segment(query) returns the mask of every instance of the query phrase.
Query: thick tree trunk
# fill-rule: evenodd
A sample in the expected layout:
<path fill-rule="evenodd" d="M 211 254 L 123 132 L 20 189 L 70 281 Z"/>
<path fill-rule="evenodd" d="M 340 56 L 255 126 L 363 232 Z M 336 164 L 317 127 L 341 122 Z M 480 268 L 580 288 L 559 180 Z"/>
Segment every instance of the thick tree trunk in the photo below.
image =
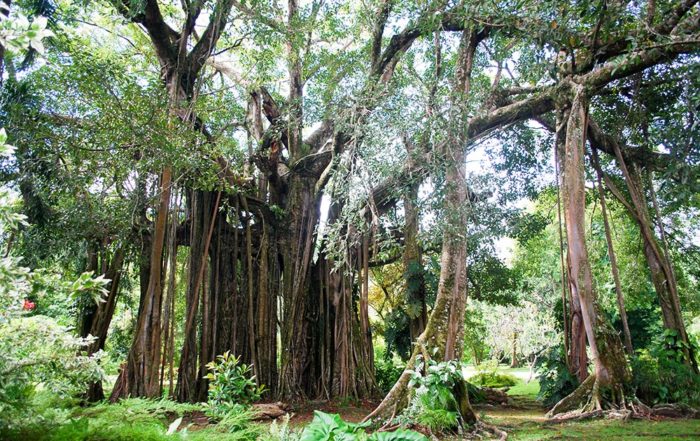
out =
<path fill-rule="evenodd" d="M 417 356 L 442 360 L 451 360 L 460 357 L 463 351 L 464 318 L 467 296 L 467 243 L 463 233 L 466 223 L 465 209 L 467 189 L 464 173 L 466 154 L 460 153 L 448 159 L 446 182 L 446 215 L 450 219 L 443 235 L 443 243 L 440 262 L 441 270 L 436 301 L 424 331 L 416 341 L 414 349 L 404 371 L 397 382 L 379 405 L 367 418 L 388 418 L 399 413 L 408 403 L 410 389 L 407 385 L 411 375 L 410 371 L 415 368 Z M 460 397 L 462 402 L 466 401 L 462 410 L 462 417 L 466 424 L 472 424 L 478 420 L 469 403 L 467 395 Z"/>
<path fill-rule="evenodd" d="M 265 385 L 268 396 L 274 396 L 277 391 L 278 372 L 277 363 L 277 304 L 279 287 L 280 273 L 276 240 L 273 233 L 272 238 L 269 226 L 263 220 L 261 238 L 258 256 L 258 289 L 254 320 L 255 326 L 257 371 L 256 376 L 258 384 Z"/>
<path fill-rule="evenodd" d="M 206 287 L 208 257 L 220 201 L 220 193 L 201 191 L 193 191 L 191 204 L 191 224 L 190 253 L 188 272 L 188 285 L 186 297 L 186 318 L 184 332 L 184 340 L 180 358 L 176 395 L 179 401 L 185 402 L 205 401 L 207 392 L 206 383 L 203 378 L 206 373 L 206 364 L 214 358 L 212 343 L 212 333 L 210 292 Z M 197 319 L 200 314 L 202 319 L 199 346 L 197 346 Z"/>
<path fill-rule="evenodd" d="M 592 149 L 592 159 L 593 165 L 596 171 L 597 184 L 603 219 L 608 252 L 615 288 L 619 314 L 621 319 L 625 348 L 629 355 L 633 355 L 633 349 L 623 294 L 619 274 L 616 256 L 614 250 L 610 225 L 608 217 L 607 206 L 602 181 L 602 174 L 596 149 Z"/>
<path fill-rule="evenodd" d="M 134 339 L 127 360 L 115 384 L 110 400 L 115 401 L 121 398 L 130 397 L 157 397 L 161 396 L 159 377 L 161 350 L 161 317 L 163 253 L 166 225 L 169 209 L 172 171 L 170 167 L 165 167 L 161 175 L 160 192 L 160 200 L 154 228 L 150 262 L 150 273 L 148 283 L 148 288 L 142 301 L 134 334 Z"/>
<path fill-rule="evenodd" d="M 314 335 L 314 310 L 318 308 L 318 299 L 313 296 L 310 288 L 315 228 L 319 218 L 320 198 L 314 195 L 315 180 L 296 176 L 292 178 L 287 204 L 287 212 L 289 216 L 288 230 L 280 235 L 280 245 L 283 262 L 283 280 L 281 342 L 282 346 L 279 385 L 279 395 L 284 398 L 301 398 L 315 395 L 315 383 L 318 379 L 309 375 L 309 370 L 319 362 L 318 355 L 312 351 Z"/>
<path fill-rule="evenodd" d="M 588 107 L 583 86 L 577 86 L 571 108 L 567 128 L 562 172 L 563 188 L 563 200 L 569 252 L 569 280 L 572 298 L 579 298 L 583 320 L 594 366 L 594 373 L 570 396 L 565 398 L 552 409 L 551 415 L 579 408 L 590 410 L 599 410 L 603 408 L 604 402 L 609 401 L 615 405 L 624 404 L 625 386 L 630 379 L 627 364 L 618 334 L 613 330 L 597 307 L 585 236 L 585 184 L 584 161 Z M 607 397 L 602 396 L 605 391 L 611 392 Z"/>
<path fill-rule="evenodd" d="M 586 342 L 586 335 L 580 301 L 579 297 L 572 294 L 571 289 L 572 285 L 570 280 L 571 276 L 568 268 L 562 278 L 562 283 L 567 285 L 563 288 L 568 297 L 569 307 L 569 323 L 565 327 L 569 332 L 567 363 L 572 372 L 581 383 L 588 377 L 588 360 Z M 570 112 L 567 110 L 557 109 L 556 143 L 555 147 L 559 174 L 559 184 L 560 192 L 564 191 L 565 185 L 563 172 L 567 154 L 566 148 L 567 128 Z M 568 263 L 570 259 L 570 249 L 567 245 L 566 259 Z M 564 224 L 568 231 L 567 219 L 565 215 Z"/>

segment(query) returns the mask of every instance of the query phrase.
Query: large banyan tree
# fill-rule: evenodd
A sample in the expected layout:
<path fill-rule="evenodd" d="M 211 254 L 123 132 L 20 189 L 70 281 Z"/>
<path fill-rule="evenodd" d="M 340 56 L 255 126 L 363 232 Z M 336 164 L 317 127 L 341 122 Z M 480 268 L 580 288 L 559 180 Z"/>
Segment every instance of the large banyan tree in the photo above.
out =
<path fill-rule="evenodd" d="M 590 268 L 584 227 L 587 150 L 604 159 L 607 169 L 599 178 L 638 224 L 665 326 L 688 344 L 676 278 L 661 224 L 650 174 L 684 161 L 677 154 L 655 152 L 655 145 L 633 142 L 638 125 L 606 115 L 603 98 L 620 97 L 616 105 L 634 108 L 639 90 L 655 93 L 662 73 L 684 72 L 700 46 L 700 12 L 695 0 L 627 2 L 609 0 L 572 2 L 502 1 L 286 1 L 201 1 L 113 0 L 103 6 L 121 21 L 108 29 L 128 42 L 116 46 L 152 76 L 128 82 L 132 68 L 114 62 L 104 74 L 121 82 L 100 86 L 120 90 L 102 97 L 143 118 L 128 139 L 114 140 L 133 169 L 104 175 L 130 203 L 130 223 L 113 231 L 84 229 L 89 268 L 112 279 L 107 302 L 84 310 L 81 333 L 98 335 L 91 352 L 103 347 L 119 289 L 120 275 L 132 265 L 139 273 L 140 297 L 132 344 L 110 398 L 161 396 L 167 378 L 178 401 L 198 401 L 207 398 L 206 364 L 227 350 L 249 363 L 269 395 L 286 399 L 376 396 L 368 297 L 370 267 L 401 260 L 411 303 L 417 304 L 409 326 L 414 349 L 404 374 L 372 416 L 391 416 L 407 403 L 409 371 L 419 356 L 448 360 L 461 358 L 469 278 L 470 226 L 481 214 L 478 207 L 493 194 L 472 188 L 466 169 L 467 155 L 495 138 L 508 136 L 512 127 L 531 132 L 543 128 L 553 131 L 552 153 L 557 157 L 562 211 L 569 366 L 583 384 L 553 411 L 626 405 L 629 395 L 629 371 L 620 337 L 600 310 Z M 428 314 L 421 268 L 419 189 L 425 182 L 439 201 L 440 278 L 434 305 Z M 56 109 L 32 116 L 47 127 L 83 129 L 93 114 L 76 110 L 63 115 Z M 154 109 L 146 115 L 128 99 L 127 86 L 139 91 L 148 81 Z M 185 317 L 175 315 L 177 273 L 184 273 Z M 30 151 L 20 150 L 18 166 L 23 174 L 38 173 Z M 42 208 L 30 179 L 19 185 L 29 206 Z M 466 422 L 476 422 L 464 388 L 459 411 Z M 53 43 L 69 53 L 74 48 L 68 36 Z M 686 344 L 685 361 L 696 369 L 691 346 Z M 90 398 L 102 398 L 101 384 L 90 389 Z M 105 62 L 93 54 L 81 62 Z M 81 11 L 72 11 L 67 19 L 81 19 Z M 177 333 L 181 332 L 182 346 L 175 347 Z M 594 367 L 589 376 L 587 349 Z M 388 244 L 400 250 L 387 256 Z"/>

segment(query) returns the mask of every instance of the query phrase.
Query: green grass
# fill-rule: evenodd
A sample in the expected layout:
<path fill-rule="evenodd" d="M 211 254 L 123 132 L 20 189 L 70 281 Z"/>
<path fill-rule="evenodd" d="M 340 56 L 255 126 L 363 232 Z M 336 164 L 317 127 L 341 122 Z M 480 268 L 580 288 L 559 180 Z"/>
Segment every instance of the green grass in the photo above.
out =
<path fill-rule="evenodd" d="M 521 441 L 558 440 L 582 440 L 587 441 L 610 440 L 651 440 L 676 441 L 700 440 L 700 420 L 665 420 L 661 421 L 635 420 L 627 422 L 603 419 L 561 424 L 545 424 L 545 409 L 540 407 L 535 401 L 539 390 L 539 383 L 534 375 L 530 382 L 526 382 L 530 371 L 526 368 L 513 369 L 500 365 L 497 372 L 513 375 L 521 380 L 507 391 L 508 395 L 514 397 L 518 405 L 526 405 L 523 409 L 504 408 L 488 409 L 481 413 L 486 421 L 507 431 L 509 440 Z"/>
<path fill-rule="evenodd" d="M 535 400 L 540 389 L 539 384 L 535 375 L 530 376 L 530 371 L 527 367 L 511 368 L 505 365 L 499 365 L 496 372 L 499 374 L 503 374 L 514 377 L 518 380 L 515 385 L 508 389 L 507 394 L 511 396 L 520 396 Z M 464 371 L 465 378 L 475 377 L 478 373 L 475 367 L 469 364 Z"/>
<path fill-rule="evenodd" d="M 537 380 L 533 378 L 530 382 L 526 382 L 520 379 L 517 384 L 509 389 L 507 392 L 508 395 L 513 396 L 524 396 L 535 400 L 539 392 L 540 388 L 539 384 Z"/>
<path fill-rule="evenodd" d="M 509 434 L 509 440 L 533 441 L 538 440 L 638 440 L 642 439 L 672 441 L 679 440 L 695 440 L 700 439 L 700 420 L 672 420 L 658 421 L 638 420 L 625 422 L 616 420 L 594 420 L 590 421 L 555 425 L 527 422 L 523 422 L 507 427 L 509 421 L 502 418 L 489 419 L 494 423 L 505 429 Z"/>

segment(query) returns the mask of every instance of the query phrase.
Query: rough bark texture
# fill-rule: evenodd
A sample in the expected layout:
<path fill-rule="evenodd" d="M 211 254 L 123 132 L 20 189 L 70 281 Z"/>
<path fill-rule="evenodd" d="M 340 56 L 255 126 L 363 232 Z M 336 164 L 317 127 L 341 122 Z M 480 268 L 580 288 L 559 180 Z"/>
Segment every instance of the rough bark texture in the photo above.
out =
<path fill-rule="evenodd" d="M 567 126 L 565 148 L 562 171 L 563 189 L 563 201 L 569 250 L 568 257 L 569 280 L 572 298 L 579 298 L 583 320 L 594 366 L 594 370 L 590 377 L 586 379 L 576 391 L 556 405 L 549 414 L 553 415 L 567 411 L 574 407 L 586 410 L 600 410 L 609 402 L 615 405 L 624 404 L 625 398 L 625 386 L 629 380 L 629 372 L 619 336 L 611 327 L 597 307 L 585 236 L 585 183 L 584 162 L 588 108 L 584 87 L 576 87 Z"/>
<path fill-rule="evenodd" d="M 406 301 L 409 314 L 409 328 L 411 341 L 415 341 L 425 329 L 427 318 L 427 310 L 425 298 L 426 292 L 421 248 L 418 239 L 419 212 L 416 203 L 418 196 L 418 185 L 412 184 L 404 198 L 405 225 L 404 230 L 404 253 L 403 257 L 404 277 L 407 292 Z"/>
<path fill-rule="evenodd" d="M 572 293 L 571 273 L 568 264 L 570 260 L 570 249 L 567 245 L 566 252 L 567 269 L 561 282 L 567 284 L 565 291 L 568 298 L 569 308 L 569 336 L 567 360 L 569 368 L 581 383 L 588 377 L 588 360 L 586 344 L 586 336 L 580 300 L 579 296 Z M 562 194 L 562 204 L 567 203 L 563 196 L 566 184 L 564 170 L 566 166 L 567 152 L 566 148 L 567 134 L 567 125 L 570 113 L 567 109 L 557 109 L 556 147 L 559 171 L 559 187 Z M 565 215 L 564 225 L 568 232 L 568 219 Z M 566 214 L 566 206 L 563 210 Z"/>
<path fill-rule="evenodd" d="M 147 290 L 141 300 L 139 313 L 134 335 L 134 339 L 127 360 L 118 377 L 111 395 L 110 400 L 114 401 L 126 397 L 157 397 L 161 396 L 160 389 L 159 374 L 162 343 L 160 318 L 161 314 L 162 288 L 163 250 L 170 198 L 172 169 L 165 167 L 161 175 L 160 190 L 160 200 L 154 228 L 150 262 L 150 271 Z"/>

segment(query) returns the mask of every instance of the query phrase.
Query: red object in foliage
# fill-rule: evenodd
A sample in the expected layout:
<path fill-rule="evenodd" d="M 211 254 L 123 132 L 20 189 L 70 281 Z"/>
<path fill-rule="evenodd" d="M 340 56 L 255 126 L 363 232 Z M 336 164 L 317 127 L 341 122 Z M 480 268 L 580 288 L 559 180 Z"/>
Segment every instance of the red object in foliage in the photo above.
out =
<path fill-rule="evenodd" d="M 24 310 L 29 311 L 33 310 L 36 306 L 36 304 L 27 299 L 24 299 L 23 308 Z"/>

